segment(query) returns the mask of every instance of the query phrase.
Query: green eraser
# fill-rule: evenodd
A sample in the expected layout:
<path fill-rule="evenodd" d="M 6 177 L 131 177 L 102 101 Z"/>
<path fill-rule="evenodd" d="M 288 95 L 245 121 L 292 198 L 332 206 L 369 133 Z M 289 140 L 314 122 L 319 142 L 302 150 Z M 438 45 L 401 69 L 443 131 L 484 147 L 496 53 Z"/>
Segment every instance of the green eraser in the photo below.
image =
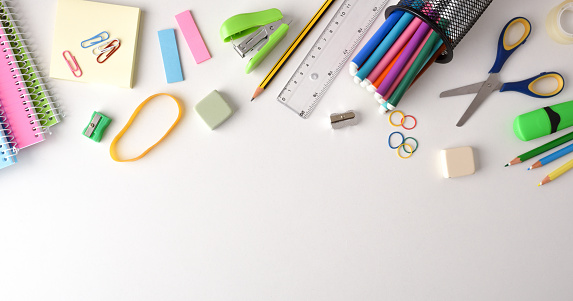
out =
<path fill-rule="evenodd" d="M 90 120 L 90 123 L 84 128 L 83 135 L 87 137 L 96 142 L 100 142 L 102 138 L 105 131 L 111 122 L 111 119 L 104 115 L 96 111 L 94 111 Z"/>
<path fill-rule="evenodd" d="M 209 127 L 212 131 L 216 128 L 229 118 L 234 112 L 227 102 L 223 98 L 218 92 L 217 90 L 214 90 L 210 93 L 198 103 L 194 107 L 196 111 L 203 120 Z"/>

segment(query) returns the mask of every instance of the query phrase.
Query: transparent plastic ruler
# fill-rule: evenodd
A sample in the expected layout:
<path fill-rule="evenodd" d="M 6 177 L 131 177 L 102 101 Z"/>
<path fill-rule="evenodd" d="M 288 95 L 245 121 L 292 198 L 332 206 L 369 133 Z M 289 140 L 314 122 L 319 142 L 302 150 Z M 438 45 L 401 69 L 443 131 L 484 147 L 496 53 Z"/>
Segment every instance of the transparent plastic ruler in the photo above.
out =
<path fill-rule="evenodd" d="M 340 7 L 284 88 L 277 99 L 305 119 L 309 116 L 356 48 L 368 30 L 382 11 L 388 0 L 345 0 Z"/>

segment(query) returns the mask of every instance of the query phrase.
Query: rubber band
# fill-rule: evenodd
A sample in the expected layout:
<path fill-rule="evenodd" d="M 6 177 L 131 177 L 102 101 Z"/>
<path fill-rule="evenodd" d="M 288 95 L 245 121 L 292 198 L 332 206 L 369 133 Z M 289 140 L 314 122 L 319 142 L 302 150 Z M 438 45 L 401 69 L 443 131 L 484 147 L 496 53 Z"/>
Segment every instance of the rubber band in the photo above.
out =
<path fill-rule="evenodd" d="M 404 140 L 404 142 L 408 140 L 409 139 L 414 140 L 416 143 L 416 147 L 411 151 L 412 153 L 416 151 L 418 147 L 418 142 L 415 138 L 411 137 L 406 137 Z M 403 145 L 403 148 L 401 148 L 405 151 L 403 152 L 409 153 L 411 153 L 407 151 Z"/>
<path fill-rule="evenodd" d="M 407 159 L 411 157 L 413 153 L 413 147 L 412 149 L 411 145 L 404 143 L 403 143 L 399 146 L 398 145 L 397 152 L 398 156 L 403 159 Z M 403 147 L 407 146 L 410 147 L 411 151 L 408 156 L 404 157 L 400 154 L 400 149 L 399 147 L 401 146 L 405 146 Z"/>
<path fill-rule="evenodd" d="M 400 147 L 400 145 L 402 145 L 404 143 L 405 139 L 403 134 L 399 132 L 393 132 L 393 134 L 392 132 L 388 138 L 388 144 L 391 149 L 396 149 Z M 398 134 L 402 137 L 402 141 L 399 146 L 395 147 L 392 147 L 391 145 L 391 141 L 390 143 L 391 138 L 394 134 Z"/>
<path fill-rule="evenodd" d="M 411 130 L 416 127 L 417 123 L 417 122 L 416 118 L 411 115 L 405 115 L 401 121 L 402 122 L 401 125 L 405 130 Z M 414 125 L 412 127 L 408 128 L 405 127 L 404 124 L 407 117 L 411 117 L 414 121 Z"/>
<path fill-rule="evenodd" d="M 149 97 L 145 100 L 137 107 L 125 126 L 123 128 L 117 135 L 113 140 L 110 146 L 110 154 L 113 160 L 119 162 L 132 162 L 140 159 L 145 156 L 148 152 L 160 143 L 172 130 L 176 126 L 180 119 L 182 115 L 183 110 L 180 101 L 171 95 L 166 93 L 159 93 L 153 95 Z M 146 150 L 140 155 L 134 158 L 130 159 L 119 159 L 116 149 L 116 144 L 128 129 L 143 107 L 151 100 L 156 97 L 163 95 L 168 96 L 175 101 L 178 107 L 179 112 L 176 120 L 175 121 L 159 141 L 158 141 Z"/>
<path fill-rule="evenodd" d="M 393 126 L 398 127 L 402 125 L 403 125 L 405 117 L 403 113 L 401 111 L 397 110 L 395 111 L 393 111 L 389 116 L 389 123 Z M 402 117 L 402 119 L 400 124 L 394 124 L 392 121 L 392 115 L 396 113 L 399 113 Z"/>

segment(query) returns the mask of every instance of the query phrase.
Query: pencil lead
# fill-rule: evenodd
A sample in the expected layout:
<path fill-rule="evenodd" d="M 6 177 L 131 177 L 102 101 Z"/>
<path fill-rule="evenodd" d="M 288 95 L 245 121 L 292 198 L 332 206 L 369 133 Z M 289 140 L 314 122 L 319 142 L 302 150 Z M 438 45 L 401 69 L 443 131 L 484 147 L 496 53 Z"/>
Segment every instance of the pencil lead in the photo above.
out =
<path fill-rule="evenodd" d="M 504 166 L 504 167 L 508 167 L 510 164 L 509 163 Z"/>
<path fill-rule="evenodd" d="M 527 170 L 531 170 L 531 167 L 528 167 Z"/>
<path fill-rule="evenodd" d="M 253 97 L 251 100 L 251 103 L 254 99 Z"/>

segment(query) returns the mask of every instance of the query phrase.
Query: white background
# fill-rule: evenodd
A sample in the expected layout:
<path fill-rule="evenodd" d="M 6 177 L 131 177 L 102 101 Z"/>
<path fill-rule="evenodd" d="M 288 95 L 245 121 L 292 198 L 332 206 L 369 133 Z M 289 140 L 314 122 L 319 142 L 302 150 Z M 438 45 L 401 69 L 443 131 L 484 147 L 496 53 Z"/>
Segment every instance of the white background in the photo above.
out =
<path fill-rule="evenodd" d="M 545 71 L 558 71 L 568 80 L 572 79 L 571 47 L 555 43 L 545 31 L 545 16 L 559 1 L 495 1 L 456 49 L 454 60 L 446 65 L 434 65 L 403 99 L 399 109 L 418 118 L 418 127 L 405 133 L 418 139 L 420 147 L 411 159 L 400 160 L 387 144 L 388 133 L 396 130 L 377 111 L 376 102 L 343 71 L 309 119 L 304 120 L 274 100 L 339 5 L 335 4 L 266 91 L 251 104 L 250 100 L 256 86 L 324 1 L 281 0 L 267 1 L 169 1 L 104 0 L 142 8 L 135 86 L 132 90 L 100 85 L 48 80 L 68 115 L 45 142 L 21 151 L 16 165 L 0 170 L 0 300 L 501 300 L 572 300 L 573 201 L 570 193 L 573 171 L 541 188 L 536 183 L 572 156 L 531 172 L 525 169 L 538 158 L 504 169 L 509 160 L 571 130 L 525 143 L 513 135 L 512 122 L 518 114 L 573 99 L 569 82 L 561 95 L 544 101 L 512 92 L 492 94 L 462 129 L 454 126 L 474 96 L 438 99 L 440 91 L 486 79 L 495 57 L 498 37 L 503 26 L 513 17 L 526 16 L 534 26 L 530 38 L 508 61 L 500 74 L 503 81 L 521 80 Z M 141 101 L 157 92 L 168 92 L 181 99 L 186 108 L 182 120 L 169 137 L 141 160 L 133 163 L 115 163 L 109 156 L 109 144 Z M 235 14 L 262 10 L 275 7 L 294 19 L 288 36 L 256 71 L 246 76 L 243 71 L 248 59 L 242 59 L 217 36 L 222 21 Z M 166 85 L 156 31 L 177 27 L 174 15 L 186 9 L 191 10 L 213 58 L 197 66 L 181 34 L 177 34 L 185 81 Z M 57 1 L 18 0 L 13 3 L 44 71 L 48 70 Z M 138 155 L 166 131 L 177 111 L 166 97 L 151 103 L 118 146 L 124 157 Z M 478 170 L 475 175 L 453 179 L 442 179 L 439 150 L 462 146 L 473 146 Z M 222 93 L 237 113 L 215 131 L 210 131 L 192 107 L 215 88 Z M 114 119 L 101 143 L 96 143 L 81 135 L 95 109 Z M 361 114 L 358 126 L 333 131 L 330 127 L 328 115 L 352 109 Z M 384 21 L 380 17 L 366 38 Z"/>

